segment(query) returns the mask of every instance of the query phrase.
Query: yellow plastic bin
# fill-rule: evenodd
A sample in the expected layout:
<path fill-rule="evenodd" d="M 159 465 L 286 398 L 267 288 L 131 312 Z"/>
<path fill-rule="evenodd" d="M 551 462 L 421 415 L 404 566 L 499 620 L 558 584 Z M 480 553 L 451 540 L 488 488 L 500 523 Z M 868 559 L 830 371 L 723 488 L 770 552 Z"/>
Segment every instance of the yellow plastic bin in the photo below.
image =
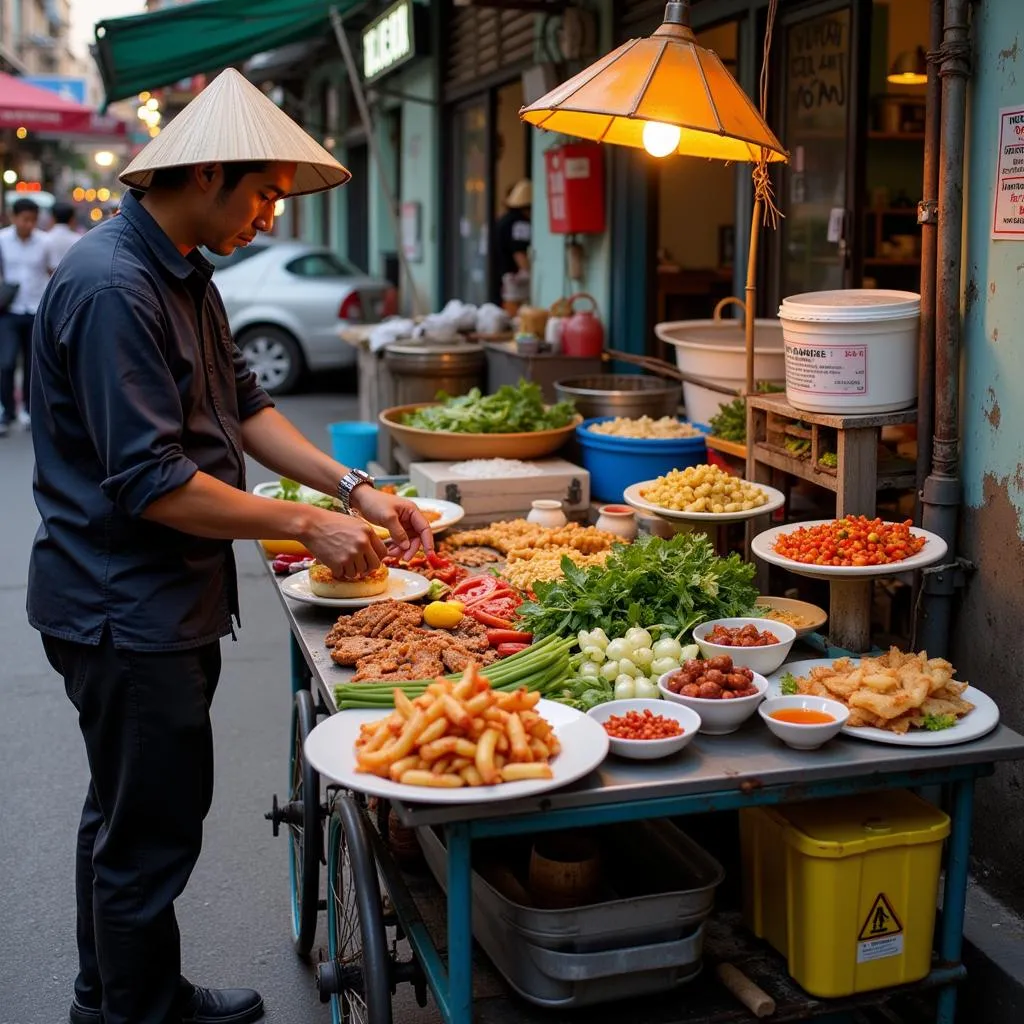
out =
<path fill-rule="evenodd" d="M 744 910 L 747 925 L 787 958 L 790 974 L 812 996 L 835 998 L 924 979 L 930 970 L 942 843 L 950 831 L 949 816 L 905 790 L 866 795 L 770 808 L 745 809 L 741 813 L 741 839 L 745 875 Z"/>

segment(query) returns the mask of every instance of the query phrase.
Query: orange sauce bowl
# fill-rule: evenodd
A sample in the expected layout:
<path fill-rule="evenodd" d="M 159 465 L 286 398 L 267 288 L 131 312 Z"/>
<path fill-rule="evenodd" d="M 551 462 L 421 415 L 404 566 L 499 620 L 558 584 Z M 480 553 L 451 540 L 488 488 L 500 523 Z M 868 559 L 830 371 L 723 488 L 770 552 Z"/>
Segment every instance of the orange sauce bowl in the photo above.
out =
<path fill-rule="evenodd" d="M 827 698 L 805 695 L 794 695 L 769 698 L 758 707 L 758 712 L 769 729 L 777 738 L 794 749 L 808 751 L 817 749 L 839 734 L 849 716 L 849 710 L 841 702 Z"/>

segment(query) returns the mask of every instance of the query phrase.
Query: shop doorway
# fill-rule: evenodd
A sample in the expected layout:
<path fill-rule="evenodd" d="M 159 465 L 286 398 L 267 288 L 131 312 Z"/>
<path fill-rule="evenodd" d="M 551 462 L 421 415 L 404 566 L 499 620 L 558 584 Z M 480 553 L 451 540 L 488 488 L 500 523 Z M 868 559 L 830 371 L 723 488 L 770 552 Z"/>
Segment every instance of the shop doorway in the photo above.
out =
<path fill-rule="evenodd" d="M 785 215 L 775 239 L 772 279 L 773 306 L 784 296 L 803 292 L 854 287 L 861 258 L 862 234 L 857 228 L 857 212 L 864 181 L 865 153 L 863 143 L 871 14 L 871 4 L 859 4 L 844 0 L 828 0 L 780 15 L 779 47 L 780 85 L 778 108 L 781 134 L 791 159 L 780 171 L 779 199 Z"/>
<path fill-rule="evenodd" d="M 368 146 L 364 143 L 349 146 L 347 152 L 347 165 L 352 174 L 351 180 L 345 187 L 347 195 L 347 257 L 354 265 L 362 270 L 366 270 L 369 265 L 369 192 L 368 187 L 369 159 Z"/>

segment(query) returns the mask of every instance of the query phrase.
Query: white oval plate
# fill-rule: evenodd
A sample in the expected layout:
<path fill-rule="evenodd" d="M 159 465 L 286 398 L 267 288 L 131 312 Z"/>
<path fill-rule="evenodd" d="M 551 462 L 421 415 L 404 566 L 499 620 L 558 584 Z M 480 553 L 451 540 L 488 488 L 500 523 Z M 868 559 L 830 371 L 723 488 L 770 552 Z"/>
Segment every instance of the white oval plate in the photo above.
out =
<path fill-rule="evenodd" d="M 624 491 L 624 501 L 635 508 L 651 514 L 670 519 L 695 522 L 725 522 L 742 521 L 773 512 L 785 504 L 785 495 L 780 491 L 763 484 L 749 484 L 762 490 L 768 497 L 767 503 L 755 509 L 729 513 L 702 513 L 673 510 L 649 502 L 641 496 L 641 490 L 654 486 L 654 479 L 633 484 Z"/>
<path fill-rule="evenodd" d="M 605 759 L 609 748 L 609 738 L 602 725 L 586 715 L 564 705 L 541 699 L 536 709 L 553 728 L 563 748 L 551 763 L 554 778 L 501 783 L 493 786 L 465 787 L 454 789 L 410 786 L 356 771 L 355 744 L 363 724 L 378 721 L 392 713 L 390 709 L 347 710 L 336 713 L 316 726 L 305 741 L 304 752 L 310 764 L 323 775 L 349 789 L 366 794 L 412 802 L 456 804 L 484 803 L 528 797 L 567 785 L 586 775 Z"/>
<path fill-rule="evenodd" d="M 410 499 L 422 510 L 430 510 L 440 513 L 441 518 L 429 524 L 433 533 L 439 532 L 461 521 L 465 515 L 464 508 L 458 504 L 444 500 L 438 499 L 416 497 Z"/>
<path fill-rule="evenodd" d="M 975 705 L 974 710 L 957 721 L 956 725 L 944 730 L 933 732 L 920 729 L 912 729 L 906 734 L 898 734 L 872 727 L 858 727 L 844 726 L 841 731 L 843 735 L 889 745 L 916 747 L 932 747 L 954 745 L 971 741 L 982 737 L 992 731 L 999 723 L 999 709 L 991 697 L 969 685 L 962 695 L 963 699 Z M 806 676 L 814 668 L 831 666 L 836 659 L 813 659 L 785 664 L 776 672 L 768 676 L 768 697 L 782 696 L 781 679 L 787 672 L 797 677 Z M 860 658 L 849 658 L 854 665 L 860 664 Z"/>
<path fill-rule="evenodd" d="M 386 600 L 412 601 L 424 596 L 430 587 L 430 582 L 423 576 L 417 573 L 399 569 L 390 569 L 388 589 L 379 595 L 340 599 L 322 597 L 313 593 L 310 587 L 307 569 L 282 579 L 281 590 L 288 597 L 301 602 L 338 609 L 359 608 Z"/>
<path fill-rule="evenodd" d="M 750 544 L 753 554 L 770 563 L 805 576 L 828 578 L 858 578 L 892 576 L 926 567 L 939 561 L 947 554 L 947 546 L 944 540 L 937 535 L 915 527 L 911 527 L 911 534 L 925 538 L 926 544 L 918 553 L 902 561 L 875 566 L 836 566 L 814 565 L 798 562 L 775 552 L 774 545 L 778 537 L 801 527 L 812 528 L 835 520 L 816 520 L 773 527 L 755 536 Z"/>

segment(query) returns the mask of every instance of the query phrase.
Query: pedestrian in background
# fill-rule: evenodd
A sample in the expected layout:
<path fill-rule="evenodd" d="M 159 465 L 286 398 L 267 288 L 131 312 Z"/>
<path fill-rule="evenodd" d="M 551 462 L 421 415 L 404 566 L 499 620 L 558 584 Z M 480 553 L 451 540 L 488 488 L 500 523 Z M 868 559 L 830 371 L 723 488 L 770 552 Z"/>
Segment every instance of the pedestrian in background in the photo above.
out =
<path fill-rule="evenodd" d="M 65 202 L 54 203 L 53 210 L 54 225 L 46 235 L 47 253 L 47 270 L 52 274 L 68 251 L 81 237 L 76 225 L 76 213 L 72 204 Z"/>
<path fill-rule="evenodd" d="M 5 282 L 19 286 L 10 304 L 0 316 L 0 436 L 7 433 L 10 425 L 16 420 L 27 427 L 30 413 L 29 385 L 31 366 L 31 343 L 34 318 L 49 278 L 46 234 L 38 229 L 39 206 L 30 199 L 21 197 L 12 204 L 11 226 L 0 229 L 0 276 Z M 19 355 L 22 369 L 21 390 L 21 412 L 17 410 L 16 377 Z"/>
<path fill-rule="evenodd" d="M 491 289 L 491 300 L 498 306 L 509 300 L 510 288 L 523 302 L 529 298 L 531 227 L 532 185 L 531 180 L 523 178 L 514 185 L 505 199 L 505 212 L 495 221 L 492 231 L 491 251 L 493 279 Z"/>

